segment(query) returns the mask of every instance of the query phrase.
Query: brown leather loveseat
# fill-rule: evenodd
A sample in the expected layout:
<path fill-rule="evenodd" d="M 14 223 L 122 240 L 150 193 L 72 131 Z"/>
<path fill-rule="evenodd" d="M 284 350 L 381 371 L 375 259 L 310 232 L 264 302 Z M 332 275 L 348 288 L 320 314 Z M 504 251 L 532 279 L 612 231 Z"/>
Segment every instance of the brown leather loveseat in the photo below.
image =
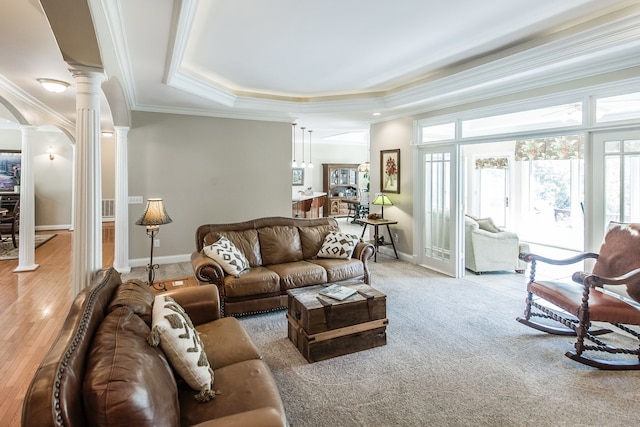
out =
<path fill-rule="evenodd" d="M 90 287 L 78 294 L 73 303 L 59 335 L 38 369 L 26 394 L 23 406 L 22 425 L 28 427 L 108 425 L 147 426 L 187 426 L 191 425 L 214 426 L 287 426 L 286 419 L 280 395 L 271 373 L 247 333 L 235 318 L 220 318 L 218 293 L 215 286 L 200 286 L 183 288 L 163 293 L 170 296 L 184 308 L 198 332 L 213 373 L 215 397 L 205 403 L 195 400 L 195 392 L 174 372 L 161 349 L 148 344 L 147 338 L 150 332 L 151 310 L 148 286 L 140 281 L 130 281 L 122 284 L 119 273 L 112 269 L 100 272 Z"/>
<path fill-rule="evenodd" d="M 287 306 L 287 290 L 300 287 L 337 282 L 350 279 L 362 279 L 365 283 L 370 284 L 368 261 L 374 254 L 374 245 L 360 241 L 356 244 L 350 259 L 321 258 L 317 256 L 328 233 L 341 231 L 335 218 L 306 219 L 281 217 L 268 217 L 240 223 L 200 225 L 196 232 L 196 251 L 190 256 L 196 277 L 202 284 L 213 283 L 219 288 L 223 316 L 232 316 L 276 310 Z M 225 273 L 221 265 L 203 253 L 203 247 L 218 241 L 222 235 L 244 254 L 251 268 L 236 276 Z"/>

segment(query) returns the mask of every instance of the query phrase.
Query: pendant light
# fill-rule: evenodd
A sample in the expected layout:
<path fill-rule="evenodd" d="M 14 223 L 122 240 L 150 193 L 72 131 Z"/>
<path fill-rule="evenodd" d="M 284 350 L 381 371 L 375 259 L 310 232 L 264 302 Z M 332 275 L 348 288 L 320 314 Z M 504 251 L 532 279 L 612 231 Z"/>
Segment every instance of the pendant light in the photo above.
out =
<path fill-rule="evenodd" d="M 359 172 L 367 174 L 370 172 L 370 141 L 366 144 L 368 144 L 367 151 L 367 158 L 366 162 L 360 164 L 357 169 L 358 171 Z"/>
<path fill-rule="evenodd" d="M 306 128 L 307 127 L 301 127 L 302 141 L 302 161 L 300 167 L 302 168 L 306 168 L 306 164 L 304 158 L 304 132 Z"/>
<path fill-rule="evenodd" d="M 295 122 L 293 123 L 292 124 L 292 132 L 293 152 L 293 160 L 291 166 L 293 168 L 297 168 L 298 166 L 296 159 L 295 161 L 296 153 L 295 134 L 295 128 L 297 124 Z"/>
<path fill-rule="evenodd" d="M 312 161 L 311 154 L 311 140 L 312 130 L 308 130 L 309 134 L 309 147 L 310 145 L 309 152 L 309 159 L 310 159 L 309 163 L 307 167 L 310 169 L 310 168 L 314 168 Z"/>

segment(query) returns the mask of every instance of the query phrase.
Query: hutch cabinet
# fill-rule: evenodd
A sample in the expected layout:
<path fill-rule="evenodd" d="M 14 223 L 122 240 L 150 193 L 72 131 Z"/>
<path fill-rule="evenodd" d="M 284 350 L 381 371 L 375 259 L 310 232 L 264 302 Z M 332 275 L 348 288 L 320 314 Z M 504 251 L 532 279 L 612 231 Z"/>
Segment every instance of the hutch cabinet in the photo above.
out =
<path fill-rule="evenodd" d="M 346 200 L 358 198 L 358 164 L 323 164 L 323 191 L 327 193 L 327 197 L 324 208 L 324 215 L 336 217 L 341 216 L 347 216 L 349 209 Z"/>

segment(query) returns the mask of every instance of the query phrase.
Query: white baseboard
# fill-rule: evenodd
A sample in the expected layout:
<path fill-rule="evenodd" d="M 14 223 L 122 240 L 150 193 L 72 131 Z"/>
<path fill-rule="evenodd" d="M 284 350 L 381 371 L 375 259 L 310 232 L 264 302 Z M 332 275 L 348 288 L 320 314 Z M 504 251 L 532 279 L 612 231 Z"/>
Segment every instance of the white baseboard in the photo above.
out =
<path fill-rule="evenodd" d="M 57 225 L 51 225 L 37 226 L 35 227 L 35 231 L 45 231 L 64 230 L 68 230 L 71 228 L 71 224 L 61 224 Z"/>
<path fill-rule="evenodd" d="M 168 264 L 184 262 L 189 262 L 192 254 L 182 254 L 180 255 L 164 256 L 158 257 L 154 257 L 154 264 Z M 137 259 L 130 259 L 128 264 L 132 267 L 146 267 L 149 262 L 149 258 L 139 258 Z"/>

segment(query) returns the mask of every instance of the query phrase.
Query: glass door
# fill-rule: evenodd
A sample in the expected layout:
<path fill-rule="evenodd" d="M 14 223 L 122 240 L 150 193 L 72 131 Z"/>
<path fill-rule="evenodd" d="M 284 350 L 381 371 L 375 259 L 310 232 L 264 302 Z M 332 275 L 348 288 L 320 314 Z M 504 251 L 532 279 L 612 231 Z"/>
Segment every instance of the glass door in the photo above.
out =
<path fill-rule="evenodd" d="M 589 246 L 590 250 L 598 250 L 607 226 L 611 221 L 622 222 L 640 222 L 640 130 L 599 133 L 593 135 L 592 167 L 593 171 L 591 175 L 593 192 L 587 207 L 591 214 L 585 216 L 590 219 L 589 228 L 591 236 Z"/>
<path fill-rule="evenodd" d="M 459 148 L 456 144 L 444 146 L 418 148 L 418 174 L 421 178 L 417 186 L 417 197 L 421 201 L 416 205 L 423 207 L 416 212 L 421 230 L 419 237 L 415 242 L 418 247 L 416 252 L 419 256 L 419 263 L 429 268 L 454 277 L 462 277 L 464 272 L 464 264 L 461 252 L 463 247 L 460 227 L 462 214 L 458 207 L 462 205 L 460 198 L 461 194 L 459 186 Z"/>

